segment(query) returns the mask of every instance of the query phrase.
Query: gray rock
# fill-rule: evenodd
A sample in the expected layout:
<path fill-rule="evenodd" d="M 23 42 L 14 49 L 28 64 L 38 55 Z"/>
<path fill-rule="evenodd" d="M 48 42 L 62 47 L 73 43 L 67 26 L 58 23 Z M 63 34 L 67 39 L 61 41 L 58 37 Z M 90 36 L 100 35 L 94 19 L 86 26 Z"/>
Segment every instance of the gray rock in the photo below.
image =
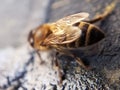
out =
<path fill-rule="evenodd" d="M 40 60 L 36 54 L 36 53 L 31 50 L 28 45 L 25 45 L 16 49 L 11 47 L 10 48 L 6 48 L 6 50 L 0 51 L 0 58 L 1 56 L 0 65 L 0 72 L 1 70 L 0 78 L 1 82 L 0 83 L 0 89 L 5 90 L 23 90 L 25 89 L 30 90 L 34 89 L 39 90 L 62 90 L 60 89 L 67 90 L 83 90 L 87 89 L 104 88 L 104 90 L 107 86 L 104 81 L 102 77 L 98 72 L 90 71 L 85 71 L 85 70 L 80 68 L 79 66 L 75 64 L 75 61 L 72 61 L 70 66 L 68 66 L 67 64 L 63 65 L 63 70 L 64 70 L 66 66 L 68 67 L 67 68 L 65 74 L 65 80 L 63 80 L 62 87 L 61 87 L 58 85 L 60 80 L 58 72 L 58 69 L 54 69 L 52 62 L 55 59 L 52 57 L 54 54 L 53 50 L 45 52 L 40 52 L 42 56 L 42 58 L 45 62 L 42 64 L 40 64 Z M 64 58 L 62 62 L 64 63 Z M 70 67 L 71 66 L 73 67 Z"/>
<path fill-rule="evenodd" d="M 64 72 L 64 79 L 61 88 L 58 84 L 59 80 L 58 71 L 57 69 L 53 69 L 52 61 L 54 60 L 53 55 L 54 55 L 53 51 L 41 52 L 40 52 L 45 63 L 41 64 L 40 65 L 40 60 L 33 50 L 30 49 L 28 45 L 24 45 L 18 48 L 8 48 L 5 50 L 0 51 L 0 59 L 1 57 L 0 69 L 1 73 L 0 74 L 0 80 L 3 82 L 0 82 L 0 89 L 15 90 L 35 90 L 33 89 L 40 90 L 119 90 L 120 88 L 119 84 L 120 82 L 119 77 L 120 79 L 120 73 L 119 75 L 120 67 L 120 44 L 119 40 L 120 42 L 119 18 L 120 8 L 117 4 L 116 8 L 112 14 L 107 18 L 99 24 L 103 30 L 105 30 L 107 35 L 105 39 L 104 39 L 100 42 L 94 47 L 88 48 L 88 50 L 79 49 L 74 51 L 81 57 L 86 60 L 88 60 L 90 64 L 94 69 L 92 70 L 86 70 L 80 67 L 74 60 L 75 59 L 68 58 L 70 57 L 62 56 L 58 57 L 60 62 L 61 68 Z M 75 10 L 79 11 L 86 10 L 91 10 L 91 15 L 96 13 L 98 9 L 103 10 L 102 6 L 98 6 L 101 5 L 105 6 L 104 5 L 110 1 L 108 0 L 104 1 L 96 0 L 95 1 L 89 0 L 79 3 L 82 1 L 78 0 L 67 0 L 69 1 L 63 4 L 59 2 L 60 3 L 55 4 L 52 6 L 53 10 L 53 12 L 51 12 L 51 17 L 49 21 L 53 21 L 57 19 L 59 14 L 61 18 L 63 16 L 61 15 L 66 15 L 72 13 L 71 10 L 75 13 L 76 11 Z M 93 51 L 94 48 L 96 51 L 96 53 L 91 55 Z M 86 8 L 82 7 L 86 5 L 88 5 L 88 7 Z M 64 6 L 66 11 L 69 11 L 67 12 L 63 11 Z M 55 13 L 57 13 L 57 16 L 55 16 Z M 81 6 L 78 4 L 82 4 Z M 96 7 L 95 9 L 92 8 Z M 60 12 L 57 11 L 60 10 Z M 69 8 L 72 7 L 74 8 Z M 115 18 L 110 18 L 113 17 Z M 117 22 L 115 21 L 118 20 Z"/>
<path fill-rule="evenodd" d="M 14 90 L 18 89 L 18 90 L 22 88 L 22 89 L 26 88 L 26 89 L 30 90 L 34 88 L 35 89 L 46 90 L 44 89 L 49 90 L 47 89 L 51 90 L 53 89 L 49 89 L 54 87 L 51 85 L 57 85 L 59 78 L 56 72 L 53 68 L 51 64 L 51 62 L 53 58 L 48 54 L 46 54 L 51 52 L 47 51 L 49 52 L 42 52 L 42 56 L 45 60 L 45 63 L 41 65 L 40 62 L 39 58 L 35 55 L 36 58 L 34 58 L 30 52 L 30 47 L 28 50 L 28 44 L 26 47 L 26 45 L 22 47 L 16 49 L 11 47 L 10 48 L 6 48 L 6 50 L 0 51 L 0 58 L 1 56 L 0 63 L 0 72 L 1 70 L 0 78 L 1 82 L 0 83 L 0 89 L 5 89 L 12 90 L 10 89 Z M 32 53 L 34 53 L 33 51 Z"/>

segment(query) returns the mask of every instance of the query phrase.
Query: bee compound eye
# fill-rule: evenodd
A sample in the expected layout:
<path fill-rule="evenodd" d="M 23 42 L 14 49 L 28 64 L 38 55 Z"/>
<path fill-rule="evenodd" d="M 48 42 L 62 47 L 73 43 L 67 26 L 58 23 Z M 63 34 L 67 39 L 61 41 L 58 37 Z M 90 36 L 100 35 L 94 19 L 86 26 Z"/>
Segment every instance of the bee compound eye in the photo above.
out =
<path fill-rule="evenodd" d="M 32 47 L 33 47 L 34 43 L 33 37 L 32 39 L 31 37 L 29 42 Z"/>
<path fill-rule="evenodd" d="M 33 33 L 32 30 L 29 34 L 28 39 L 28 41 L 33 48 L 34 42 L 33 37 Z"/>

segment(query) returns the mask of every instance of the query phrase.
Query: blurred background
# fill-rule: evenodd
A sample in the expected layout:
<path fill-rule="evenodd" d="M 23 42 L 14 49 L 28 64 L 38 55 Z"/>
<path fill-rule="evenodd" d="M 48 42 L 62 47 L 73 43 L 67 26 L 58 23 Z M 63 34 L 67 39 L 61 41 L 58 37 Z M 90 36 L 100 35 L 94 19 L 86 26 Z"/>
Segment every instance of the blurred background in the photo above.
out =
<path fill-rule="evenodd" d="M 2 0 L 0 4 L 0 49 L 2 49 L 10 46 L 17 47 L 21 45 L 26 43 L 27 39 L 28 32 L 32 29 L 44 22 L 45 22 L 46 18 L 46 13 L 48 8 L 51 1 L 52 0 Z"/>

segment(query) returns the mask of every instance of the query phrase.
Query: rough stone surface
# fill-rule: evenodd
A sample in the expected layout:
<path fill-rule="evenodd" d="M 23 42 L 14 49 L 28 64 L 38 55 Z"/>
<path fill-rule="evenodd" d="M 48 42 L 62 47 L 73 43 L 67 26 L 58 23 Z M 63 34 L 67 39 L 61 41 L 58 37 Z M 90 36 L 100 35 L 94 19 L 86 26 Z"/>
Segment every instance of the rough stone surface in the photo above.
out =
<path fill-rule="evenodd" d="M 120 90 L 120 72 L 119 74 L 120 68 L 120 36 L 120 31 L 119 27 L 120 21 L 119 17 L 120 13 L 120 8 L 119 6 L 120 2 L 118 2 L 116 7 L 112 14 L 110 15 L 104 20 L 98 24 L 101 28 L 106 34 L 106 38 L 91 47 L 85 48 L 81 48 L 77 50 L 71 51 L 75 54 L 81 57 L 84 61 L 88 61 L 89 62 L 91 67 L 93 67 L 93 70 L 86 70 L 80 67 L 74 60 L 75 59 L 66 56 L 62 56 L 58 57 L 61 64 L 61 68 L 63 69 L 64 73 L 64 78 L 61 88 L 58 84 L 59 80 L 57 69 L 54 69 L 52 65 L 53 57 L 54 53 L 53 51 L 41 52 L 40 52 L 45 63 L 41 64 L 39 59 L 33 50 L 30 49 L 28 45 L 24 45 L 18 48 L 5 48 L 7 49 L 1 51 L 0 54 L 0 73 L 1 71 L 0 78 L 0 89 L 3 90 Z M 51 9 L 51 14 L 49 18 L 49 22 L 54 21 L 64 16 L 82 11 L 86 11 L 90 13 L 90 18 L 92 18 L 97 12 L 101 12 L 106 5 L 112 1 L 110 0 L 105 0 L 107 1 L 99 0 L 87 0 L 83 1 L 79 0 L 68 0 L 60 1 L 62 0 L 57 0 L 52 4 Z"/>
<path fill-rule="evenodd" d="M 42 52 L 42 57 L 44 57 L 45 61 L 44 59 L 45 63 L 44 64 L 40 64 L 40 61 L 37 55 L 32 51 L 31 52 L 29 47 L 28 49 L 28 45 L 25 45 L 21 47 L 16 49 L 14 48 L 7 48 L 7 49 L 0 52 L 1 61 L 0 66 L 0 72 L 1 70 L 0 79 L 0 90 L 22 90 L 20 89 L 25 90 L 23 89 L 32 90 L 32 89 L 39 90 L 44 90 L 44 89 L 48 90 L 48 89 L 52 90 L 53 87 L 54 89 L 54 85 L 57 85 L 59 81 L 59 76 L 58 78 L 57 70 L 55 71 L 51 65 L 53 57 L 50 56 L 52 56 L 51 54 L 47 54 L 48 52 L 50 53 L 50 51 L 44 52 Z M 53 52 L 51 53 L 53 54 Z"/>
<path fill-rule="evenodd" d="M 61 87 L 58 85 L 59 81 L 60 78 L 59 78 L 57 69 L 54 69 L 51 63 L 53 63 L 52 62 L 54 58 L 52 57 L 54 53 L 53 52 L 53 51 L 42 52 L 42 57 L 46 63 L 40 64 L 40 61 L 37 55 L 30 49 L 28 45 L 25 45 L 21 47 L 16 49 L 11 47 L 6 49 L 6 50 L 1 51 L 0 55 L 1 59 L 1 63 L 0 72 L 1 70 L 0 78 L 1 82 L 0 83 L 0 90 L 34 90 L 32 89 L 39 90 L 74 90 L 78 89 L 82 90 L 89 89 L 94 89 L 105 88 L 103 89 L 109 88 L 107 83 L 106 85 L 102 77 L 98 72 L 94 71 L 85 71 L 85 70 L 80 68 L 74 61 L 71 61 L 69 65 L 65 64 L 68 62 L 66 60 L 63 64 L 63 69 L 65 72 L 65 78 L 66 78 L 63 82 L 62 87 Z M 71 66 L 73 67 L 70 67 Z"/>

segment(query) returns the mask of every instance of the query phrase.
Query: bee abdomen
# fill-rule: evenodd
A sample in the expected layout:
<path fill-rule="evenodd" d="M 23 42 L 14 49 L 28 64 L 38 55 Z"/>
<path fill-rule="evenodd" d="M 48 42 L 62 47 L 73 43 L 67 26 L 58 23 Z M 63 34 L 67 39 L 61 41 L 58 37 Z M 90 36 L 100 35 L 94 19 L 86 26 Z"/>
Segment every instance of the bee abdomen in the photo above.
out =
<path fill-rule="evenodd" d="M 83 23 L 79 22 L 81 23 L 76 23 L 74 26 L 80 27 L 80 30 L 82 30 L 82 34 L 78 39 L 73 42 L 66 44 L 66 47 L 69 48 L 77 48 L 85 45 L 86 34 L 89 24 L 85 23 L 87 24 Z"/>
<path fill-rule="evenodd" d="M 86 40 L 88 30 L 88 26 L 89 28 L 90 24 L 85 22 L 80 22 L 79 26 L 77 26 L 81 28 L 79 29 L 83 32 L 82 33 L 79 39 L 79 47 L 85 46 Z"/>
<path fill-rule="evenodd" d="M 88 29 L 88 34 L 86 38 L 86 45 L 91 45 L 98 42 L 98 41 L 102 40 L 105 36 L 104 32 L 102 32 L 99 28 L 94 26 L 90 26 Z"/>
<path fill-rule="evenodd" d="M 78 39 L 73 42 L 66 44 L 66 47 L 69 48 L 74 48 L 83 47 L 97 43 L 99 41 L 105 37 L 104 33 L 96 26 L 92 24 L 85 22 L 81 22 L 74 25 L 80 27 L 80 30 L 82 30 L 82 34 Z"/>
<path fill-rule="evenodd" d="M 84 46 L 86 46 L 91 45 L 96 43 L 105 37 L 105 35 L 102 30 L 101 30 L 96 26 L 92 24 L 85 22 L 80 22 L 79 26 L 82 31 L 82 34 L 80 38 L 78 39 L 80 39 L 79 42 L 79 47 Z"/>
<path fill-rule="evenodd" d="M 85 22 L 79 22 L 81 23 L 76 23 L 75 26 L 78 26 L 82 32 L 81 36 L 76 40 L 75 41 L 64 45 L 65 47 L 70 48 L 76 48 L 88 46 L 96 43 L 105 37 L 105 34 L 101 31 L 103 30 L 101 30 L 96 26 L 92 24 Z"/>

